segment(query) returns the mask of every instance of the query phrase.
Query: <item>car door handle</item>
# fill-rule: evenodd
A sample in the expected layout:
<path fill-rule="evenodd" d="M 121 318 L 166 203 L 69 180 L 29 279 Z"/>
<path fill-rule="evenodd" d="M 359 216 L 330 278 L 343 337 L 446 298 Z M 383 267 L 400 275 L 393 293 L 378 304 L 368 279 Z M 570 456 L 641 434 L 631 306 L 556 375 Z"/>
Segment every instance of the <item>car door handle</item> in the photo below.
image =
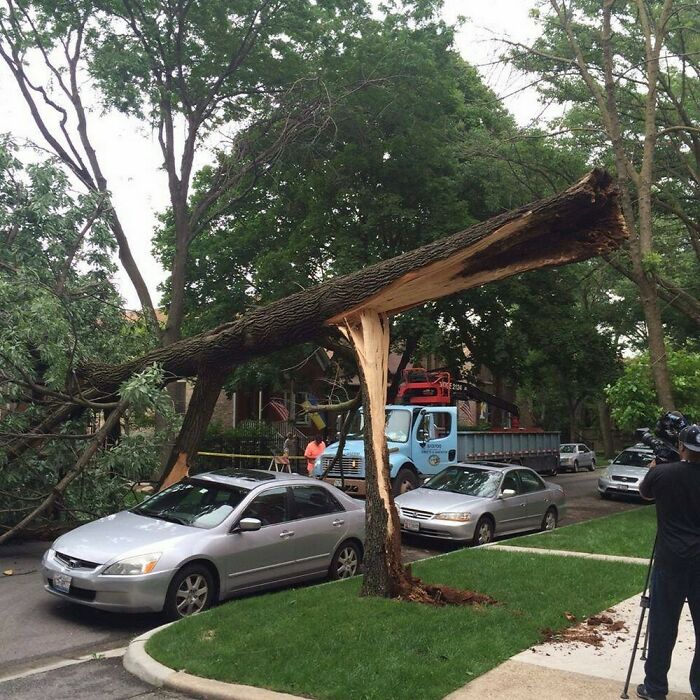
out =
<path fill-rule="evenodd" d="M 345 521 L 342 519 L 337 519 L 333 521 L 332 524 L 334 527 L 338 527 L 343 525 Z"/>
<path fill-rule="evenodd" d="M 295 532 L 289 530 L 285 530 L 280 533 L 280 538 L 288 538 L 294 536 Z"/>

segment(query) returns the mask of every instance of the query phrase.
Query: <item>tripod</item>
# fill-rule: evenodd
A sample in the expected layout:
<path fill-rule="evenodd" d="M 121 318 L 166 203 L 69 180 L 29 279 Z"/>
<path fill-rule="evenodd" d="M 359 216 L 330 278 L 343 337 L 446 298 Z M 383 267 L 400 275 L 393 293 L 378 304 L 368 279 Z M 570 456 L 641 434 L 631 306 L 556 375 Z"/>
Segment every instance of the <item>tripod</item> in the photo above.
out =
<path fill-rule="evenodd" d="M 647 571 L 645 584 L 640 601 L 641 612 L 627 674 L 624 687 L 620 697 L 625 700 L 629 698 L 628 692 L 635 659 L 647 610 L 650 604 L 649 587 L 655 554 L 656 544 L 656 539 L 655 539 L 651 554 Z M 648 619 L 647 624 L 641 658 L 642 660 L 646 660 L 646 656 L 648 639 Z"/>

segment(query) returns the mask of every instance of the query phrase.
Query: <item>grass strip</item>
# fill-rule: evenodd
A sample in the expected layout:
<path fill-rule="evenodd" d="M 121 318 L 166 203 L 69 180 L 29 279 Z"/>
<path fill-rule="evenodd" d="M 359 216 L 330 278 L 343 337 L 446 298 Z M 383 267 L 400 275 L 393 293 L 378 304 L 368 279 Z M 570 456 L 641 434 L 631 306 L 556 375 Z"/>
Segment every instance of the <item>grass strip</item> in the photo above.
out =
<path fill-rule="evenodd" d="M 645 558 L 650 556 L 656 531 L 656 514 L 654 505 L 640 508 L 599 518 L 589 521 L 566 526 L 550 532 L 524 536 L 504 541 L 509 546 L 533 547 L 592 553 Z"/>
<path fill-rule="evenodd" d="M 427 581 L 476 590 L 494 596 L 501 604 L 495 607 L 433 607 L 376 598 L 359 598 L 360 578 L 334 584 L 293 589 L 236 600 L 167 628 L 148 640 L 147 652 L 169 667 L 212 679 L 247 684 L 325 700 L 402 700 L 409 697 L 436 700 L 539 641 L 542 628 L 561 629 L 569 625 L 563 613 L 569 612 L 582 619 L 638 592 L 643 586 L 644 568 L 636 565 L 484 550 L 464 550 L 414 564 L 414 573 Z"/>

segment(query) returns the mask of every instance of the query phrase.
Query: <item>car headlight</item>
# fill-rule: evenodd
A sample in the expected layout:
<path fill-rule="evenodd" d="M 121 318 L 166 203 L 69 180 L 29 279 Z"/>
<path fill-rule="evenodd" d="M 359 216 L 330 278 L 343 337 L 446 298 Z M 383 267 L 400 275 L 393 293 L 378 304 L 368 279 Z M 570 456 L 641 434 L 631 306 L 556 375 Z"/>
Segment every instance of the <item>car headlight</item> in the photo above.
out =
<path fill-rule="evenodd" d="M 472 517 L 470 512 L 446 512 L 442 513 L 439 513 L 434 516 L 434 519 L 442 520 L 463 522 L 467 522 L 471 521 Z"/>
<path fill-rule="evenodd" d="M 111 565 L 102 573 L 106 575 L 138 575 L 150 573 L 153 570 L 161 556 L 161 553 L 151 553 L 127 558 L 119 561 Z"/>

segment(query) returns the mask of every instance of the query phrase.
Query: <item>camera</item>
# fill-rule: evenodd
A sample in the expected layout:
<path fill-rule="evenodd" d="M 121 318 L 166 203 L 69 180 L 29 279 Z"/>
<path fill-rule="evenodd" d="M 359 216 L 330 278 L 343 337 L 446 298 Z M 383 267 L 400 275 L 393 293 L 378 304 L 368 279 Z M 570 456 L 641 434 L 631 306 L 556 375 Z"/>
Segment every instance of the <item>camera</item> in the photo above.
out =
<path fill-rule="evenodd" d="M 671 462 L 678 461 L 680 457 L 678 450 L 678 437 L 681 430 L 690 423 L 682 413 L 675 411 L 670 411 L 662 415 L 657 422 L 654 432 L 647 428 L 639 428 L 635 431 L 635 435 L 639 441 L 650 448 L 654 453 L 657 463 Z"/>

